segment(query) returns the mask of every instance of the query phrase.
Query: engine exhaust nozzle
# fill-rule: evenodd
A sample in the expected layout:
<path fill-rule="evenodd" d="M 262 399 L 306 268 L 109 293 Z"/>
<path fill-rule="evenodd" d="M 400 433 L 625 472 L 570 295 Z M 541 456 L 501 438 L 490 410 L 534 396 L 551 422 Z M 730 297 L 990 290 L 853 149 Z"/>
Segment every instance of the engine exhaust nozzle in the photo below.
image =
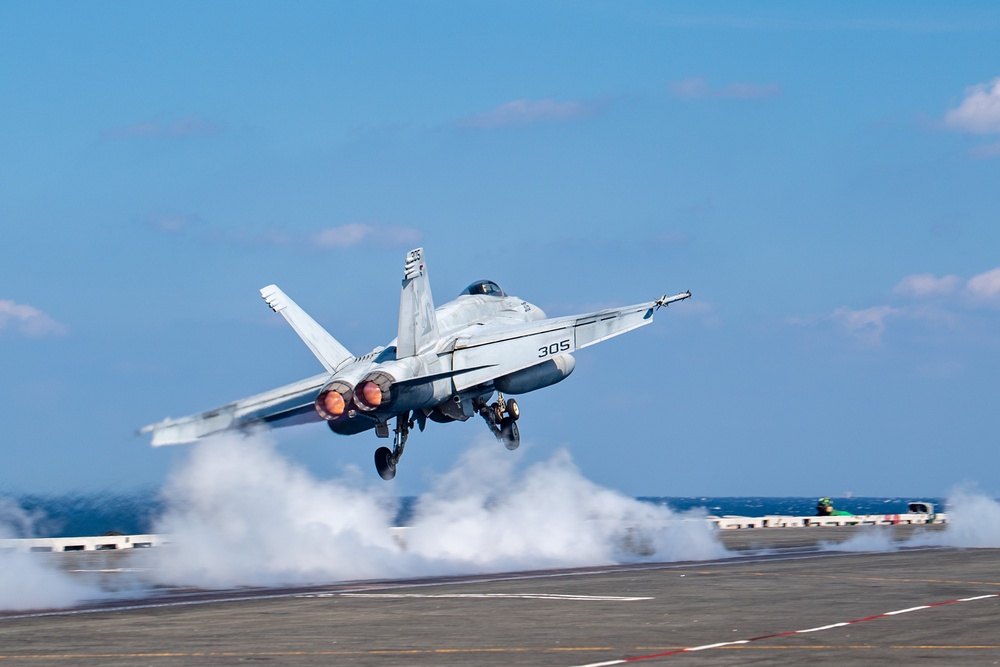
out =
<path fill-rule="evenodd" d="M 393 385 L 395 378 L 383 371 L 376 371 L 366 376 L 357 386 L 353 397 L 355 405 L 361 410 L 368 412 L 381 408 L 387 408 L 394 398 Z"/>
<path fill-rule="evenodd" d="M 354 390 L 350 384 L 341 380 L 335 380 L 324 387 L 317 396 L 314 407 L 319 415 L 327 421 L 333 421 L 342 418 L 347 412 L 353 398 Z"/>

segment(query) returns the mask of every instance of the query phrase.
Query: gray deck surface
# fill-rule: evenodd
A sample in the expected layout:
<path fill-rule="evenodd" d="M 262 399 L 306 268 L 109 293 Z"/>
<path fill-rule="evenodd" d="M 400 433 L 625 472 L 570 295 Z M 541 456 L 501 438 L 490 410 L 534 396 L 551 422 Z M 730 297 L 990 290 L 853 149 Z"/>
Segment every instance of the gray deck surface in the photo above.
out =
<path fill-rule="evenodd" d="M 724 561 L 677 564 L 649 564 L 477 577 L 228 592 L 173 591 L 161 598 L 130 602 L 130 607 L 30 617 L 0 616 L 0 665 L 225 665 L 251 662 L 290 665 L 581 665 L 809 629 L 875 617 L 849 625 L 642 660 L 638 664 L 660 665 L 835 664 L 915 664 L 979 665 L 1000 663 L 1000 597 L 953 603 L 959 599 L 1000 593 L 1000 549 L 939 549 L 868 553 L 820 553 L 800 547 L 855 534 L 856 529 L 817 528 L 740 531 L 722 535 L 727 545 L 736 549 L 772 547 L 771 555 L 748 552 Z M 80 567 L 82 554 L 59 554 L 70 567 Z M 123 559 L 123 554 L 95 554 L 88 557 Z M 889 616 L 880 614 L 951 602 Z"/>

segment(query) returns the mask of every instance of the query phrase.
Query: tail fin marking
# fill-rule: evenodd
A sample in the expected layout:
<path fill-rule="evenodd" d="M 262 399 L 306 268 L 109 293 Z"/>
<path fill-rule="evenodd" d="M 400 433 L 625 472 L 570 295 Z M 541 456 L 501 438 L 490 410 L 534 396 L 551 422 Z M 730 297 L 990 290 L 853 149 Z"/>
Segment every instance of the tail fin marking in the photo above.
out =
<path fill-rule="evenodd" d="M 437 320 L 422 247 L 409 251 L 406 258 L 400 303 L 396 355 L 397 359 L 414 356 L 436 344 L 439 339 Z"/>

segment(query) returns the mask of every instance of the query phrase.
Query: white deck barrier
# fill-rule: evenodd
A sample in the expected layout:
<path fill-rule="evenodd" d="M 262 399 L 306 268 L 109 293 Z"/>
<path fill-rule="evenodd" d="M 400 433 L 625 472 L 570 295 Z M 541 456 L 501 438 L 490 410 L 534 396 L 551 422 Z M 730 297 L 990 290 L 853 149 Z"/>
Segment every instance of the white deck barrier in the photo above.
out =
<path fill-rule="evenodd" d="M 763 528 L 803 528 L 833 526 L 875 526 L 898 525 L 947 524 L 947 515 L 943 513 L 933 513 L 933 506 L 926 503 L 911 504 L 911 509 L 929 509 L 929 512 L 914 513 L 836 516 L 802 516 L 768 515 L 760 517 L 726 516 L 710 516 L 706 519 L 720 530 L 756 529 Z M 169 535 L 146 534 L 142 535 L 114 535 L 78 537 L 18 539 L 0 539 L 0 552 L 74 552 L 107 551 L 159 547 L 170 543 Z M 397 540 L 404 540 L 406 527 L 394 527 L 389 529 Z"/>
<path fill-rule="evenodd" d="M 798 528 L 832 526 L 911 525 L 924 524 L 947 524 L 947 515 L 943 513 L 935 514 L 892 514 L 833 516 L 793 516 L 771 515 L 760 517 L 746 517 L 738 516 L 708 517 L 719 530 L 726 530 L 762 528 Z"/>
<path fill-rule="evenodd" d="M 16 539 L 0 539 L 0 553 L 7 552 L 64 552 L 87 551 L 105 551 L 157 547 L 169 543 L 168 537 L 163 535 L 149 534 L 145 535 L 126 535 L 50 538 Z"/>

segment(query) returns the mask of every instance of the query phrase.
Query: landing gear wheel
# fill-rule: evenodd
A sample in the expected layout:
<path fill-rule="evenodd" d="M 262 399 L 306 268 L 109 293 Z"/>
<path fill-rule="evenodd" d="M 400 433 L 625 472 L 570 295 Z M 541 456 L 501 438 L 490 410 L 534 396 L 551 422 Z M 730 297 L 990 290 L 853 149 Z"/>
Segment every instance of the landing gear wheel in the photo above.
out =
<path fill-rule="evenodd" d="M 507 449 L 512 451 L 518 449 L 520 442 L 519 429 L 514 419 L 509 417 L 503 419 L 500 424 L 500 429 L 499 438 L 503 443 Z"/>
<path fill-rule="evenodd" d="M 512 420 L 517 421 L 520 415 L 519 407 L 515 399 L 509 399 L 506 401 L 507 413 Z"/>
<path fill-rule="evenodd" d="M 381 478 L 385 480 L 390 480 L 394 478 L 396 471 L 396 463 L 393 459 L 392 452 L 388 447 L 381 447 L 376 450 L 374 457 L 376 469 Z"/>
<path fill-rule="evenodd" d="M 493 402 L 490 407 L 492 412 L 494 423 L 498 424 L 502 421 L 504 413 L 504 408 L 497 402 Z"/>

